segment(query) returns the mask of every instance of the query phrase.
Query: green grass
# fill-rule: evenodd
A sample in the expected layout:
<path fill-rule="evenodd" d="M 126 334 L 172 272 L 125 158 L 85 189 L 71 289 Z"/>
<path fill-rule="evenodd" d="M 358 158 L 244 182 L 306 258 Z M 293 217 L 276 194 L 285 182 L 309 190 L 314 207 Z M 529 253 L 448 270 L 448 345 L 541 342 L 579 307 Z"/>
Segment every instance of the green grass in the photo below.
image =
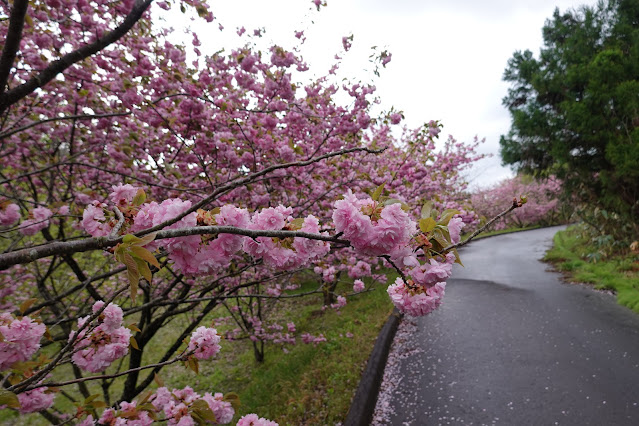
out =
<path fill-rule="evenodd" d="M 558 232 L 554 238 L 554 247 L 548 251 L 544 259 L 554 264 L 558 270 L 564 272 L 569 280 L 579 282 L 592 284 L 595 288 L 611 290 L 616 293 L 618 303 L 625 306 L 639 313 L 639 258 L 632 254 L 612 256 L 596 262 L 590 262 L 586 260 L 588 255 L 596 250 L 587 239 L 583 237 L 578 227 L 571 227 L 566 230 Z"/>
<path fill-rule="evenodd" d="M 321 311 L 320 295 L 315 300 L 303 299 L 291 299 L 282 308 L 290 319 L 294 319 L 299 333 L 308 332 L 314 335 L 323 333 L 328 341 L 317 345 L 299 343 L 294 346 L 287 347 L 288 354 L 277 348 L 268 351 L 264 362 L 259 364 L 254 361 L 252 351 L 246 343 L 243 350 L 236 351 L 237 358 L 228 371 L 224 364 L 219 364 L 222 380 L 218 383 L 225 390 L 237 392 L 242 403 L 239 414 L 255 413 L 284 425 L 323 424 L 333 424 L 344 420 L 350 406 L 350 401 L 359 383 L 361 375 L 379 332 L 392 310 L 392 305 L 385 291 L 381 288 L 350 298 L 348 304 L 338 312 L 331 309 Z M 345 284 L 338 292 L 349 291 Z M 347 337 L 347 333 L 351 333 L 353 337 Z"/>
<path fill-rule="evenodd" d="M 201 362 L 198 376 L 178 363 L 163 369 L 160 375 L 168 388 L 179 388 L 190 386 L 200 393 L 211 392 L 234 392 L 240 395 L 241 406 L 234 421 L 242 415 L 253 412 L 284 425 L 333 424 L 344 420 L 379 331 L 393 308 L 383 285 L 374 290 L 348 298 L 348 304 L 339 311 L 331 309 L 321 310 L 321 295 L 299 298 L 286 299 L 277 304 L 271 318 L 295 322 L 299 336 L 306 332 L 316 335 L 322 333 L 328 341 L 317 345 L 303 344 L 299 337 L 297 345 L 286 345 L 287 354 L 280 346 L 272 345 L 267 348 L 264 363 L 257 363 L 254 359 L 252 346 L 249 341 L 222 341 L 222 350 L 216 360 Z M 155 338 L 145 352 L 145 360 L 152 361 L 161 354 L 164 345 L 177 335 L 191 318 L 186 314 L 177 318 Z M 10 410 L 1 410 L 0 424 L 49 424 L 38 414 L 20 416 Z M 73 411 L 72 404 L 59 394 L 55 406 L 65 412 Z M 55 372 L 53 379 L 71 379 L 71 371 L 63 367 Z M 222 310 L 213 312 L 202 324 L 208 324 L 226 314 Z M 352 284 L 345 283 L 338 286 L 337 294 L 352 293 Z M 317 283 L 305 282 L 298 292 L 316 289 Z M 221 330 L 235 327 L 216 323 L 216 327 Z M 92 386 L 91 393 L 99 393 L 99 386 Z M 115 383 L 113 388 L 122 389 L 122 383 Z M 394 280 L 395 276 L 389 275 L 389 280 Z"/>

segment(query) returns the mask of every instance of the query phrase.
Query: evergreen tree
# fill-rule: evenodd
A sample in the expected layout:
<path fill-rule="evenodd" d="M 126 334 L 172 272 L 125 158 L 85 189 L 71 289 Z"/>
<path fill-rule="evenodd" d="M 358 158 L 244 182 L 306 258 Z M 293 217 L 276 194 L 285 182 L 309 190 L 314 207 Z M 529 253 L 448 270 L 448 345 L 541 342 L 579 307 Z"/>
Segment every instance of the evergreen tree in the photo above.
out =
<path fill-rule="evenodd" d="M 639 220 L 639 3 L 635 0 L 606 0 L 593 7 L 583 7 L 563 13 L 556 9 L 551 20 L 547 20 L 543 29 L 544 45 L 537 60 L 529 50 L 516 52 L 509 61 L 503 79 L 512 84 L 503 102 L 512 115 L 511 130 L 500 139 L 502 161 L 518 170 L 544 175 L 555 174 L 565 180 L 567 193 L 590 206 L 606 210 L 637 231 Z"/>

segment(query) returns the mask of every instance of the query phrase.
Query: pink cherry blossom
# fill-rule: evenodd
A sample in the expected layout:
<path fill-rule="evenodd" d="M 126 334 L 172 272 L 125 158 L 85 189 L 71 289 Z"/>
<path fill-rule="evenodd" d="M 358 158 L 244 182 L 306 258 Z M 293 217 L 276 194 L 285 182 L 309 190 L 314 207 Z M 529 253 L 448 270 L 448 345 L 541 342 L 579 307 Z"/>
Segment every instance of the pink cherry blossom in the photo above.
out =
<path fill-rule="evenodd" d="M 255 414 L 249 414 L 240 418 L 237 423 L 237 426 L 278 426 L 278 423 L 268 420 L 264 418 L 260 418 Z M 316 2 L 318 1 L 320 0 L 316 0 Z"/>
<path fill-rule="evenodd" d="M 209 359 L 214 356 L 219 352 L 220 348 L 219 342 L 221 337 L 217 334 L 217 330 L 213 328 L 209 328 L 202 326 L 196 329 L 192 334 L 188 347 L 188 351 L 194 351 L 194 356 L 201 360 Z"/>
<path fill-rule="evenodd" d="M 445 262 L 443 263 L 431 258 L 429 262 L 414 268 L 410 270 L 410 275 L 414 280 L 416 284 L 426 287 L 429 287 L 436 284 L 436 283 L 444 281 L 450 277 L 452 273 L 452 264 Z"/>
<path fill-rule="evenodd" d="M 28 219 L 22 222 L 20 228 L 21 233 L 28 236 L 33 235 L 43 229 L 49 226 L 50 224 L 49 218 L 53 215 L 52 211 L 45 207 L 36 207 L 31 213 L 32 219 Z"/>
<path fill-rule="evenodd" d="M 51 392 L 47 392 L 48 388 L 46 387 L 41 387 L 20 393 L 17 396 L 21 407 L 19 410 L 21 414 L 24 414 L 36 412 L 50 408 L 53 404 L 55 397 L 55 393 Z"/>
<path fill-rule="evenodd" d="M 17 222 L 20 218 L 20 210 L 18 206 L 12 203 L 7 205 L 3 207 L 3 203 L 0 203 L 0 226 L 10 226 Z"/>
<path fill-rule="evenodd" d="M 454 217 L 449 221 L 448 228 L 452 244 L 460 243 L 461 239 L 460 235 L 461 231 L 465 225 L 461 217 Z"/>
<path fill-rule="evenodd" d="M 109 304 L 102 312 L 96 321 L 95 327 L 85 327 L 79 334 L 74 343 L 75 350 L 72 356 L 73 363 L 84 370 L 92 372 L 102 372 L 114 361 L 127 355 L 131 336 L 130 330 L 121 326 L 123 314 L 121 308 L 114 304 Z M 96 301 L 93 307 L 93 312 L 97 313 L 105 304 L 101 301 Z M 78 327 L 84 326 L 88 320 L 89 316 L 78 319 Z M 77 332 L 71 332 L 69 339 L 73 339 Z"/>
<path fill-rule="evenodd" d="M 95 201 L 86 207 L 83 213 L 82 225 L 86 232 L 87 232 L 94 237 L 103 236 L 107 236 L 111 231 L 112 227 L 109 222 L 108 222 L 104 213 L 104 209 L 105 205 L 97 201 Z"/>
<path fill-rule="evenodd" d="M 119 184 L 116 186 L 112 186 L 113 191 L 109 195 L 110 200 L 117 206 L 125 206 L 131 203 L 133 199 L 136 195 L 139 189 L 138 187 L 135 187 L 129 184 L 123 185 Z"/>
<path fill-rule="evenodd" d="M 230 402 L 224 401 L 222 393 L 216 393 L 213 395 L 210 393 L 206 393 L 202 398 L 209 406 L 215 415 L 218 424 L 226 424 L 231 422 L 235 413 L 235 411 L 232 406 Z"/>
<path fill-rule="evenodd" d="M 27 316 L 23 317 L 19 320 L 13 318 L 9 313 L 2 313 L 0 316 L 0 335 L 2 338 L 0 341 L 0 371 L 10 368 L 14 363 L 29 360 L 32 356 L 40 347 L 40 341 L 46 330 L 46 325 L 35 322 Z"/>
<path fill-rule="evenodd" d="M 423 316 L 430 313 L 440 306 L 444 294 L 445 282 L 436 283 L 436 284 L 427 289 L 420 286 L 408 287 L 401 278 L 397 278 L 394 284 L 388 287 L 388 293 L 393 303 L 400 311 L 412 316 Z"/>

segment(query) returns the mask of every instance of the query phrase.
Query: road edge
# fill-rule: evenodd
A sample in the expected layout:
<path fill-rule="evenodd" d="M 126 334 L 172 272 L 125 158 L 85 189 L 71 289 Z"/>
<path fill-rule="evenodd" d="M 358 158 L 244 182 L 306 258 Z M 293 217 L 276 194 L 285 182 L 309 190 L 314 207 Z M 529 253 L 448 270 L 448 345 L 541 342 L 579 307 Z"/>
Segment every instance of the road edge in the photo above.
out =
<path fill-rule="evenodd" d="M 365 426 L 370 424 L 375 408 L 379 391 L 391 345 L 402 317 L 403 315 L 395 308 L 380 331 L 355 394 L 351 402 L 351 406 L 348 412 L 346 419 L 343 424 L 345 426 Z"/>

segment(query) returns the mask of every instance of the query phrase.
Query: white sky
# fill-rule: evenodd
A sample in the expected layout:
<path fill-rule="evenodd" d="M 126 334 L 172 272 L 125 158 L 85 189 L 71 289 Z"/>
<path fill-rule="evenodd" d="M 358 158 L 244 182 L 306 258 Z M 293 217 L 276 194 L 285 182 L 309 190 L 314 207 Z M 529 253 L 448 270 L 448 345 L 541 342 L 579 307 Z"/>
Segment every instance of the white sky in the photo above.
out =
<path fill-rule="evenodd" d="M 205 52 L 214 52 L 224 47 L 228 50 L 241 46 L 247 41 L 236 36 L 236 28 L 244 26 L 248 32 L 260 27 L 266 27 L 264 42 L 289 47 L 295 42 L 294 30 L 304 30 L 307 37 L 302 53 L 314 74 L 323 75 L 334 61 L 332 57 L 342 49 L 341 36 L 354 34 L 353 46 L 340 69 L 340 75 L 369 82 L 371 78 L 368 56 L 375 45 L 390 50 L 393 59 L 375 82 L 383 109 L 395 108 L 404 112 L 406 125 L 416 127 L 432 119 L 439 119 L 444 123 L 443 137 L 451 134 L 461 141 L 472 141 L 475 135 L 486 139 L 479 152 L 494 154 L 476 166 L 468 176 L 472 186 L 486 186 L 512 174 L 508 168 L 501 167 L 498 152 L 500 135 L 508 132 L 510 125 L 509 113 L 500 103 L 509 86 L 500 80 L 508 60 L 516 50 L 530 49 L 537 55 L 542 44 L 541 28 L 557 6 L 562 11 L 584 4 L 593 5 L 597 0 L 328 0 L 328 6 L 317 13 L 310 0 L 209 0 L 216 19 L 211 27 L 197 28 Z M 224 32 L 217 30 L 218 24 L 225 26 Z"/>

